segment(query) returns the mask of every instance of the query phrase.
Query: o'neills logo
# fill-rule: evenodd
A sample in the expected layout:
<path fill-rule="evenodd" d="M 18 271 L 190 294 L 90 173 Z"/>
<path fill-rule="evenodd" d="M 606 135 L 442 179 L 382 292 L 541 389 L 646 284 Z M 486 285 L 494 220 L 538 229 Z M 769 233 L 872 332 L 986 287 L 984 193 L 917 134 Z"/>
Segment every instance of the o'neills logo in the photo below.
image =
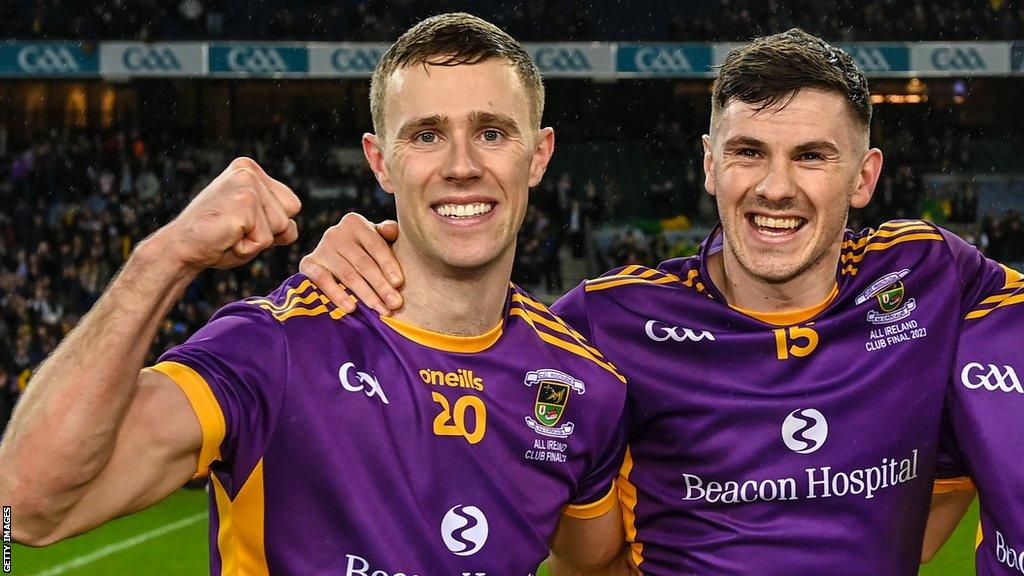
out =
<path fill-rule="evenodd" d="M 481 391 L 485 388 L 482 378 L 476 376 L 473 370 L 459 369 L 453 372 L 446 372 L 439 370 L 423 369 L 419 371 L 419 375 L 423 382 L 430 385 L 469 388 Z"/>

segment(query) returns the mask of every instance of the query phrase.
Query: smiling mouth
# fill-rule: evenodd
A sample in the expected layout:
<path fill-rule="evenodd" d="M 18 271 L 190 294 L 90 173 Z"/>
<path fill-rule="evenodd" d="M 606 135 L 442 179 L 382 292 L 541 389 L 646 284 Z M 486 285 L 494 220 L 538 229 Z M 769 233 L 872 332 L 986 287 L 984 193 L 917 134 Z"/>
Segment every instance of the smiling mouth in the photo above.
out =
<path fill-rule="evenodd" d="M 747 219 L 751 226 L 763 234 L 780 236 L 794 233 L 803 227 L 807 222 L 805 219 L 797 217 L 774 217 L 757 214 L 748 214 Z"/>
<path fill-rule="evenodd" d="M 453 204 L 449 203 L 432 205 L 431 208 L 439 215 L 446 218 L 456 219 L 468 219 L 484 215 L 492 210 L 497 203 L 491 202 L 476 202 L 467 204 Z"/>

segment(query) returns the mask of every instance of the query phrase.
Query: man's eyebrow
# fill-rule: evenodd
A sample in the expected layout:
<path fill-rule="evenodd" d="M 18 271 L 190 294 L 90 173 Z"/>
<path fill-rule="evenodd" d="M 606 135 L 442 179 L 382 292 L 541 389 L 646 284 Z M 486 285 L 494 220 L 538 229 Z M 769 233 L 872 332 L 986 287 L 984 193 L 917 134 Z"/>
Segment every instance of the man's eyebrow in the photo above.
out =
<path fill-rule="evenodd" d="M 469 119 L 473 124 L 482 125 L 494 125 L 502 127 L 512 134 L 519 134 L 521 130 L 515 119 L 508 115 L 501 113 L 485 111 L 477 111 L 469 113 Z"/>
<path fill-rule="evenodd" d="M 839 155 L 840 151 L 838 147 L 832 142 L 824 140 L 815 140 L 798 145 L 793 148 L 793 154 L 796 155 L 809 152 L 824 152 L 833 155 Z"/>
<path fill-rule="evenodd" d="M 430 127 L 443 126 L 448 123 L 448 118 L 439 114 L 412 119 L 404 123 L 400 128 L 398 132 L 399 138 L 410 134 L 410 133 L 421 129 Z"/>
<path fill-rule="evenodd" d="M 745 136 L 738 136 L 729 139 L 725 142 L 724 147 L 727 148 L 747 147 L 754 148 L 763 149 L 767 147 L 766 143 L 753 137 Z"/>

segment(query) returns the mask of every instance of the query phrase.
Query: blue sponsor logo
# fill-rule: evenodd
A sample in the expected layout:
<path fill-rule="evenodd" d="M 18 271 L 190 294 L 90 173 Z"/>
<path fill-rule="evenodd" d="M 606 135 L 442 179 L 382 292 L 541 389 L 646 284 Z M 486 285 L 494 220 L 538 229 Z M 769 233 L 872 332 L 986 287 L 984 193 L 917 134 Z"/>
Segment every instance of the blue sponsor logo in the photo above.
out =
<path fill-rule="evenodd" d="M 346 48 L 335 49 L 331 54 L 330 62 L 334 70 L 343 73 L 372 73 L 375 69 L 379 61 L 383 56 L 385 50 L 374 48 Z"/>
<path fill-rule="evenodd" d="M 306 73 L 309 69 L 307 49 L 299 47 L 278 47 L 266 45 L 213 45 L 210 49 L 210 64 L 209 69 L 211 73 L 258 75 L 272 75 L 288 73 Z"/>
<path fill-rule="evenodd" d="M 708 44 L 703 46 L 670 44 L 628 44 L 619 46 L 617 57 L 617 71 L 622 72 L 661 76 L 686 76 L 711 73 L 712 49 Z"/>
<path fill-rule="evenodd" d="M 553 72 L 588 72 L 593 70 L 593 66 L 586 54 L 583 50 L 576 48 L 552 47 L 545 47 L 537 50 L 533 56 L 538 67 L 542 73 Z"/>
<path fill-rule="evenodd" d="M 36 44 L 11 43 L 0 45 L 0 74 L 23 76 L 78 76 L 99 74 L 99 59 L 96 51 L 87 51 L 83 45 L 72 43 L 40 43 Z"/>
<path fill-rule="evenodd" d="M 124 51 L 122 58 L 122 62 L 126 69 L 133 72 L 165 72 L 182 70 L 182 65 L 180 60 L 173 50 L 167 47 L 156 48 L 152 47 L 133 46 Z"/>
<path fill-rule="evenodd" d="M 975 47 L 951 47 L 934 48 L 930 55 L 930 61 L 936 70 L 945 71 L 983 71 L 989 69 L 985 59 Z"/>
<path fill-rule="evenodd" d="M 910 71 L 910 52 L 908 47 L 895 45 L 845 44 L 839 46 L 848 54 L 864 73 L 895 72 Z"/>

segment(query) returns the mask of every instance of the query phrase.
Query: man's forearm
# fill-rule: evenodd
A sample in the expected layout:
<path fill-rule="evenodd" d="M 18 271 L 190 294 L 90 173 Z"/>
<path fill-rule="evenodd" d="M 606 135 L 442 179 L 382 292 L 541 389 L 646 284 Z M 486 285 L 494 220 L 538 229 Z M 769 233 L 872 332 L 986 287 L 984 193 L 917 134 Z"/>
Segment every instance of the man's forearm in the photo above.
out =
<path fill-rule="evenodd" d="M 85 488 L 104 469 L 112 454 L 121 424 L 135 394 L 138 375 L 159 326 L 197 272 L 166 259 L 164 241 L 158 233 L 139 245 L 100 300 L 37 371 L 13 415 L 0 448 L 0 503 L 20 507 L 18 516 L 59 516 L 74 505 Z"/>

